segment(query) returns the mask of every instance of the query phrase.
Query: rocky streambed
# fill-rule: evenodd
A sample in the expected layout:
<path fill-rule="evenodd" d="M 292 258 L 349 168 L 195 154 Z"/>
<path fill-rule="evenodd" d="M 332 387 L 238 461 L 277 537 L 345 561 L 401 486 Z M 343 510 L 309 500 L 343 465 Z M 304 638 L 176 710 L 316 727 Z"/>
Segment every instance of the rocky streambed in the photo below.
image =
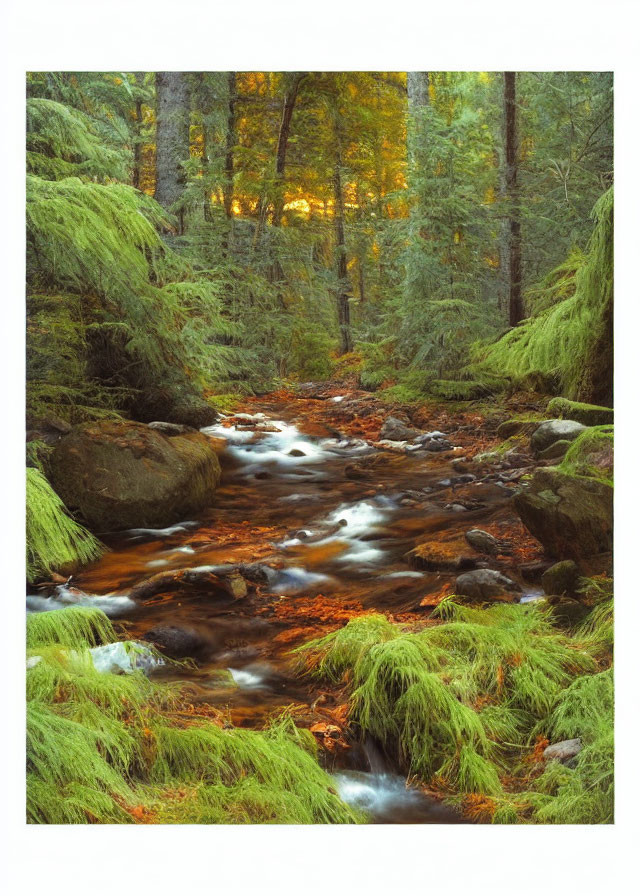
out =
<path fill-rule="evenodd" d="M 541 408 L 528 420 L 497 420 L 485 411 L 433 408 L 388 413 L 373 396 L 310 386 L 298 393 L 267 396 L 196 434 L 164 430 L 165 442 L 141 430 L 129 449 L 143 457 L 147 438 L 152 439 L 155 468 L 144 462 L 145 474 L 162 481 L 163 467 L 184 464 L 184 503 L 160 487 L 161 519 L 155 520 L 152 501 L 145 504 L 149 524 L 101 535 L 110 551 L 64 583 L 46 585 L 26 598 L 31 612 L 77 604 L 97 605 L 118 622 L 129 641 L 149 644 L 183 664 L 154 665 L 154 675 L 188 682 L 192 701 L 224 712 L 233 726 L 259 727 L 285 708 L 314 733 L 343 798 L 369 811 L 374 821 L 454 823 L 460 818 L 429 795 L 409 788 L 372 744 L 366 749 L 352 741 L 347 726 L 347 695 L 339 688 L 324 687 L 301 674 L 290 651 L 358 616 L 377 611 L 408 625 L 436 624 L 430 612 L 451 593 L 473 602 L 538 600 L 548 591 L 560 615 L 579 616 L 583 610 L 576 589 L 580 574 L 603 571 L 611 561 L 611 486 L 594 471 L 607 472 L 606 443 L 597 438 L 571 467 L 558 468 L 559 458 L 587 428 L 563 419 L 541 431 Z M 213 489 L 221 474 L 206 457 L 209 446 L 218 454 L 223 476 L 211 502 L 188 503 L 187 496 Z M 104 519 L 112 520 L 112 507 L 101 503 L 100 483 L 84 483 Z M 168 518 L 183 507 L 200 506 L 186 519 Z M 541 456 L 560 441 L 565 442 L 555 456 Z M 76 485 L 87 471 L 64 475 Z M 174 440 L 172 461 L 165 443 Z M 82 465 L 80 442 L 74 458 Z"/>

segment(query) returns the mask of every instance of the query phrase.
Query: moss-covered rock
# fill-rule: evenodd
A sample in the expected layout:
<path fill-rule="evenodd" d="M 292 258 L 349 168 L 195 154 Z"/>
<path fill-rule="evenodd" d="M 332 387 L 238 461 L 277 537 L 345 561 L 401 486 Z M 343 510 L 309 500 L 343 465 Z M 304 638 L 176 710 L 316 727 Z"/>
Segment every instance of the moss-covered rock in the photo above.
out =
<path fill-rule="evenodd" d="M 219 462 L 209 440 L 199 432 L 187 433 L 169 437 L 142 424 L 118 421 L 104 421 L 79 425 L 60 440 L 50 458 L 51 482 L 68 507 L 80 513 L 89 526 L 99 532 L 145 526 L 164 526 L 193 514 L 210 505 L 221 474 Z"/>
<path fill-rule="evenodd" d="M 565 560 L 555 564 L 543 573 L 542 578 L 542 583 L 545 593 L 549 595 L 561 595 L 574 593 L 578 583 L 579 571 L 577 564 L 572 560 Z"/>
<path fill-rule="evenodd" d="M 526 527 L 542 544 L 551 557 L 579 560 L 597 554 L 611 551 L 613 542 L 613 490 L 610 484 L 598 479 L 574 475 L 566 472 L 561 468 L 538 469 L 527 486 L 514 496 L 516 509 Z"/>
<path fill-rule="evenodd" d="M 507 439 L 513 436 L 522 434 L 530 436 L 539 426 L 542 421 L 538 419 L 522 419 L 514 418 L 501 422 L 497 428 L 497 436 L 503 439 Z"/>
<path fill-rule="evenodd" d="M 596 479 L 611 484 L 613 480 L 614 446 L 614 427 L 605 425 L 587 429 L 572 443 L 558 468 L 564 472 L 572 475 Z"/>
<path fill-rule="evenodd" d="M 578 437 L 585 429 L 584 425 L 576 421 L 570 420 L 547 420 L 535 429 L 531 437 L 531 448 L 534 452 L 539 453 L 545 450 L 560 440 L 572 441 Z"/>
<path fill-rule="evenodd" d="M 572 443 L 566 439 L 559 439 L 537 454 L 540 460 L 558 460 L 564 457 Z"/>
<path fill-rule="evenodd" d="M 596 426 L 614 423 L 614 409 L 570 400 L 562 397 L 555 397 L 548 403 L 547 410 L 549 416 L 563 418 L 577 421 L 587 426 Z"/>

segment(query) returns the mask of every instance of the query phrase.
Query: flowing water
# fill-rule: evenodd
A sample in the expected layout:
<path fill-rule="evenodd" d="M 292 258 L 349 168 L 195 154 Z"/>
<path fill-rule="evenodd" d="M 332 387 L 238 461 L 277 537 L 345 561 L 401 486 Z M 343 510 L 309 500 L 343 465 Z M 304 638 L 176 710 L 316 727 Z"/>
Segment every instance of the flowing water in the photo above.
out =
<path fill-rule="evenodd" d="M 314 708 L 318 702 L 332 703 L 332 695 L 294 671 L 289 651 L 304 641 L 335 628 L 355 612 L 385 611 L 396 618 L 421 620 L 430 612 L 421 605 L 451 580 L 452 575 L 411 569 L 403 557 L 417 542 L 451 538 L 503 512 L 510 491 L 494 482 L 479 482 L 472 476 L 460 477 L 451 465 L 451 453 L 379 451 L 365 440 L 341 437 L 330 425 L 313 422 L 306 413 L 310 402 L 266 402 L 251 419 L 237 415 L 233 426 L 222 423 L 202 430 L 216 442 L 224 477 L 213 507 L 195 520 L 185 520 L 163 529 L 136 529 L 103 538 L 111 550 L 67 584 L 46 595 L 29 595 L 26 607 L 33 612 L 81 603 L 98 606 L 124 626 L 128 638 L 142 641 L 149 632 L 178 630 L 197 662 L 190 669 L 166 667 L 156 673 L 189 681 L 193 701 L 209 703 L 226 711 L 234 725 L 260 727 L 272 714 L 292 705 Z M 336 785 L 345 800 L 368 810 L 374 822 L 452 823 L 459 820 L 455 813 L 417 791 L 406 788 L 404 779 L 355 747 L 335 760 Z M 157 573 L 186 568 L 226 572 L 230 566 L 248 565 L 257 584 L 246 599 L 226 598 L 184 588 L 140 602 L 130 600 L 131 586 Z M 472 508 L 461 512 L 460 501 Z"/>

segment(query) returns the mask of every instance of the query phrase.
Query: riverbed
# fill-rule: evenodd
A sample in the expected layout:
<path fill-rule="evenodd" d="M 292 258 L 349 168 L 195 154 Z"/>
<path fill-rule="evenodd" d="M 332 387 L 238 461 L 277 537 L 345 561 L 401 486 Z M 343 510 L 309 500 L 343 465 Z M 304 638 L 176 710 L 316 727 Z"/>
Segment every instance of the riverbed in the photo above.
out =
<path fill-rule="evenodd" d="M 377 745 L 359 745 L 337 722 L 344 721 L 346 697 L 302 674 L 290 652 L 305 642 L 340 626 L 356 615 L 379 611 L 408 626 L 429 624 L 429 614 L 456 581 L 453 573 L 422 568 L 406 556 L 419 543 L 451 544 L 473 526 L 509 532 L 516 524 L 510 502 L 513 485 L 495 476 L 482 476 L 465 465 L 473 437 L 473 426 L 452 418 L 449 427 L 432 431 L 450 447 L 435 451 L 411 444 L 383 444 L 354 434 L 354 426 L 335 426 L 336 410 L 350 396 L 335 395 L 322 399 L 266 398 L 202 431 L 216 443 L 224 475 L 211 507 L 194 519 L 178 521 L 164 530 L 140 529 L 102 535 L 110 551 L 63 586 L 27 598 L 30 612 L 84 602 L 102 608 L 134 639 L 156 641 L 158 634 L 181 639 L 193 663 L 162 667 L 155 673 L 171 680 L 187 681 L 193 703 L 207 703 L 226 714 L 230 724 L 257 728 L 282 711 L 293 711 L 297 722 L 319 732 L 324 764 L 334 773 L 338 791 L 346 801 L 366 810 L 374 823 L 458 823 L 459 816 L 430 795 L 410 787 Z M 141 603 L 130 599 L 131 587 L 157 573 L 185 569 L 225 574 L 238 568 L 249 585 L 247 594 L 219 596 L 194 588 L 168 589 Z M 499 559 L 500 566 L 517 580 L 517 552 Z M 339 732 L 333 745 L 331 730 Z"/>

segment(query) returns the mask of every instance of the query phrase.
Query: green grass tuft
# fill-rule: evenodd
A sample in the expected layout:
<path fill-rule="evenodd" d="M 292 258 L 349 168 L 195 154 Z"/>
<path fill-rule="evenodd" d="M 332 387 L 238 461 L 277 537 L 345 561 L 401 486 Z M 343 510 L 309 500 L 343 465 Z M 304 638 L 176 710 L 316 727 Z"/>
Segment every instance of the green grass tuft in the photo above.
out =
<path fill-rule="evenodd" d="M 586 630 L 572 636 L 553 627 L 551 609 L 537 604 L 519 605 L 498 604 L 486 610 L 468 607 L 451 600 L 442 603 L 435 614 L 445 621 L 411 633 L 379 616 L 353 618 L 344 628 L 295 651 L 300 661 L 306 661 L 309 674 L 334 681 L 347 680 L 351 688 L 350 720 L 358 732 L 376 738 L 407 772 L 462 793 L 479 793 L 503 800 L 502 775 L 521 760 L 537 731 L 560 736 L 561 712 L 570 713 L 569 690 L 572 682 L 595 682 L 598 665 L 594 641 Z M 512 818 L 511 810 L 504 809 L 504 818 Z"/>
<path fill-rule="evenodd" d="M 104 612 L 96 608 L 84 607 L 70 607 L 65 609 L 28 614 L 26 623 L 27 645 L 29 649 L 54 645 L 62 645 L 70 649 L 79 649 L 111 643 L 118 639 L 112 624 Z"/>

